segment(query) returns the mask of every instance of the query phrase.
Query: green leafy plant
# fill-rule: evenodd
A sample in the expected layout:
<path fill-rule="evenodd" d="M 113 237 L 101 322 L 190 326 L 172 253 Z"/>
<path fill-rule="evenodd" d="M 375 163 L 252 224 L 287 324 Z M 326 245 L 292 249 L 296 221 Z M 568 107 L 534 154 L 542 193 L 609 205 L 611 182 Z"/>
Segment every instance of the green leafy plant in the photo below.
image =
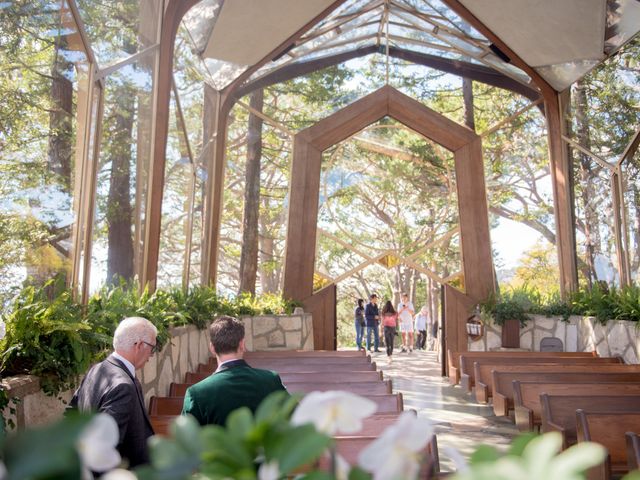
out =
<path fill-rule="evenodd" d="M 74 300 L 71 290 L 60 289 L 56 279 L 41 287 L 27 286 L 16 295 L 6 311 L 0 317 L 6 324 L 6 337 L 0 341 L 0 371 L 4 376 L 25 373 L 39 375 L 44 392 L 54 394 L 73 387 L 78 377 L 86 371 L 90 364 L 102 359 L 111 348 L 113 332 L 122 319 L 129 316 L 147 317 L 158 329 L 158 343 L 161 347 L 169 341 L 171 326 L 192 325 L 203 330 L 211 320 L 220 315 L 235 316 L 269 314 L 290 314 L 297 304 L 274 294 L 255 296 L 245 294 L 235 297 L 219 297 L 212 288 L 204 286 L 193 287 L 187 291 L 177 288 L 165 290 L 159 289 L 152 293 L 147 289 L 140 291 L 138 283 L 121 280 L 114 285 L 104 287 L 91 296 L 86 307 Z M 54 286 L 60 292 L 53 297 Z"/>

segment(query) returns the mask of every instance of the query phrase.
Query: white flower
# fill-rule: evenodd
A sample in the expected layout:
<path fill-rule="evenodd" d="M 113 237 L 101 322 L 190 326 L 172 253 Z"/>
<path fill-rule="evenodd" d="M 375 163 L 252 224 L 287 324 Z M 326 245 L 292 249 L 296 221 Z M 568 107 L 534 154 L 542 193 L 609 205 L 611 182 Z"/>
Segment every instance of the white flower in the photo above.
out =
<path fill-rule="evenodd" d="M 115 448 L 119 440 L 119 431 L 116 421 L 109 415 L 105 413 L 100 413 L 93 417 L 93 418 L 81 434 L 76 445 L 79 454 L 84 467 L 96 472 L 104 472 L 114 468 L 120 463 L 121 459 L 120 455 Z"/>
<path fill-rule="evenodd" d="M 2 320 L 0 320 L 0 340 L 1 340 L 5 337 L 6 333 L 6 326 L 4 321 Z"/>
<path fill-rule="evenodd" d="M 1 460 L 0 463 L 0 480 L 4 480 L 7 476 L 7 470 L 3 462 Z"/>
<path fill-rule="evenodd" d="M 456 448 L 449 446 L 445 446 L 440 449 L 443 454 L 447 457 L 452 460 L 458 472 L 463 472 L 468 471 L 469 467 L 467 463 L 460 453 Z"/>
<path fill-rule="evenodd" d="M 313 392 L 305 396 L 296 409 L 291 419 L 292 425 L 299 425 L 313 423 L 317 430 L 328 435 L 345 434 L 353 434 L 362 429 L 362 420 L 371 415 L 377 410 L 377 405 L 373 401 L 349 392 L 341 391 L 328 391 L 324 392 Z"/>
<path fill-rule="evenodd" d="M 261 464 L 258 470 L 258 480 L 278 480 L 281 476 L 277 460 L 273 460 L 269 462 L 265 462 Z"/>
<path fill-rule="evenodd" d="M 427 419 L 417 417 L 411 412 L 402 412 L 395 424 L 386 429 L 381 436 L 371 443 L 359 454 L 358 461 L 360 467 L 373 474 L 373 480 L 410 479 L 416 479 L 419 472 L 420 465 L 424 460 L 422 453 L 433 434 L 433 426 Z"/>
<path fill-rule="evenodd" d="M 108 472 L 100 477 L 101 480 L 137 480 L 137 476 L 132 472 L 128 470 L 122 469 L 115 469 Z"/>
<path fill-rule="evenodd" d="M 337 480 L 348 480 L 351 467 L 347 461 L 340 455 L 336 453 L 335 455 L 336 469 L 335 475 Z"/>

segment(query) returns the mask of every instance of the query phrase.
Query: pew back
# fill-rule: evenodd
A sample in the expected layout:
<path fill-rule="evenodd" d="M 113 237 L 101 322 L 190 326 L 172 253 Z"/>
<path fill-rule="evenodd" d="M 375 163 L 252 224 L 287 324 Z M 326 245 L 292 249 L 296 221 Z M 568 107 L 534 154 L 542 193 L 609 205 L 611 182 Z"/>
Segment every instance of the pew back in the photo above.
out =
<path fill-rule="evenodd" d="M 580 383 L 625 382 L 640 382 L 640 371 L 637 365 L 608 365 L 592 366 L 586 369 L 582 366 L 570 365 L 556 366 L 558 365 L 546 366 L 537 365 L 535 371 L 523 371 L 520 365 L 510 368 L 506 366 L 492 372 L 493 400 L 494 413 L 499 416 L 505 416 L 513 407 L 513 380 L 530 381 Z"/>
<path fill-rule="evenodd" d="M 294 372 L 279 372 L 280 376 L 283 382 L 294 381 L 309 381 L 312 379 L 322 382 L 339 381 L 348 381 L 353 383 L 377 381 L 382 380 L 383 376 L 382 371 L 344 371 L 330 372 L 324 371 L 312 372 L 296 371 Z M 189 372 L 185 374 L 185 383 L 197 383 L 211 375 L 210 373 L 198 372 Z"/>
<path fill-rule="evenodd" d="M 620 357 L 596 357 L 590 358 L 574 357 L 564 357 L 566 358 L 549 359 L 551 358 L 538 359 L 530 358 L 526 359 L 520 358 L 513 358 L 503 362 L 490 359 L 479 360 L 474 363 L 474 377 L 472 381 L 475 383 L 474 390 L 476 396 L 476 400 L 481 403 L 487 403 L 489 398 L 493 396 L 492 378 L 491 373 L 494 370 L 504 370 L 506 367 L 508 372 L 511 367 L 517 369 L 518 365 L 523 367 L 520 371 L 535 371 L 537 365 L 581 365 L 591 369 L 591 364 L 596 366 L 605 365 L 623 365 Z M 464 383 L 464 373 L 463 375 L 463 385 Z"/>
<path fill-rule="evenodd" d="M 464 354 L 466 364 L 464 371 L 468 373 L 473 371 L 473 363 L 479 359 L 490 358 L 530 358 L 534 357 L 538 358 L 542 357 L 551 358 L 574 357 L 592 358 L 598 356 L 596 351 L 588 352 L 455 352 L 448 349 L 448 355 L 450 382 L 456 384 L 460 382 L 460 377 L 463 367 L 463 361 L 460 357 Z M 469 389 L 474 385 L 470 385 Z"/>
<path fill-rule="evenodd" d="M 563 447 L 567 448 L 576 442 L 576 410 L 581 409 L 591 412 L 599 412 L 640 413 L 640 395 L 595 395 L 591 396 L 577 395 L 555 395 L 541 394 L 541 409 L 542 432 L 557 431 L 563 435 Z"/>
<path fill-rule="evenodd" d="M 541 426 L 541 408 L 540 395 L 544 393 L 551 395 L 640 395 L 640 383 L 628 383 L 624 382 L 614 383 L 594 383 L 538 382 L 522 382 L 514 379 L 513 385 L 515 416 L 516 425 L 520 431 L 529 431 Z"/>

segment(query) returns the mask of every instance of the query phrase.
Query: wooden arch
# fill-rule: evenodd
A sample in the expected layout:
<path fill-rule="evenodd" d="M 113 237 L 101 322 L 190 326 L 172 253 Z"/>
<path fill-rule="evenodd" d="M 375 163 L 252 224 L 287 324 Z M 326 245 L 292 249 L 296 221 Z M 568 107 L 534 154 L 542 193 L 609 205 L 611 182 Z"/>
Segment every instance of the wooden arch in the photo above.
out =
<path fill-rule="evenodd" d="M 384 117 L 389 116 L 454 153 L 459 215 L 461 251 L 467 298 L 475 303 L 486 298 L 494 287 L 481 142 L 479 136 L 466 127 L 458 124 L 389 86 L 385 86 L 295 135 L 294 140 L 284 283 L 284 295 L 305 304 L 306 309 L 313 313 L 315 349 L 335 349 L 335 285 L 328 293 L 322 290 L 313 295 L 313 281 L 322 152 Z"/>

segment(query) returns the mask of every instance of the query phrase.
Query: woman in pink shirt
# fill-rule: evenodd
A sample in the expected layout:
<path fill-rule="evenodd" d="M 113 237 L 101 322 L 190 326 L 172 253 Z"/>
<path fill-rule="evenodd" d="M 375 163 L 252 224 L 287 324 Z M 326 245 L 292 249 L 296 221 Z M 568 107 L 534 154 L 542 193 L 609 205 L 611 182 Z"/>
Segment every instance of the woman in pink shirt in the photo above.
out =
<path fill-rule="evenodd" d="M 382 310 L 382 324 L 384 327 L 384 338 L 386 350 L 388 357 L 388 362 L 391 363 L 392 359 L 393 349 L 398 319 L 398 315 L 393 306 L 391 301 L 387 301 Z"/>

